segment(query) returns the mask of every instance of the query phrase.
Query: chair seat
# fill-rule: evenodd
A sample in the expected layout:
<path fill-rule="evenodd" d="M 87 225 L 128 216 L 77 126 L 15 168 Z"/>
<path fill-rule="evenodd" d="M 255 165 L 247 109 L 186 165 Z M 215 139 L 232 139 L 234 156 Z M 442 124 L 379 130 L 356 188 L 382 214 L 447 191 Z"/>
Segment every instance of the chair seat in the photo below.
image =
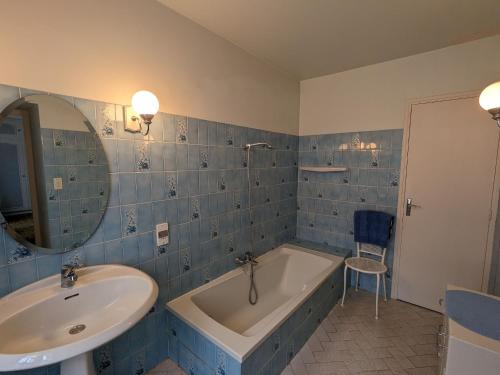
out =
<path fill-rule="evenodd" d="M 363 273 L 376 274 L 381 274 L 387 272 L 387 267 L 380 262 L 372 259 L 361 257 L 352 257 L 345 260 L 346 265 L 353 270 L 358 271 Z"/>

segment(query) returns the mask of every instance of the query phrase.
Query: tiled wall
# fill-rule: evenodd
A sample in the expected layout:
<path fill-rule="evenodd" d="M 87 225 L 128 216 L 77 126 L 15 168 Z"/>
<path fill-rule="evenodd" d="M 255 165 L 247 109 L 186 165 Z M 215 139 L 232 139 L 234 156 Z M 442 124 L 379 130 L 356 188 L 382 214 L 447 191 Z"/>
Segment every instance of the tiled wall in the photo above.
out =
<path fill-rule="evenodd" d="M 61 264 L 76 260 L 88 265 L 108 263 L 120 263 L 137 267 L 154 277 L 160 286 L 160 294 L 155 310 L 128 332 L 93 353 L 99 374 L 141 374 L 167 356 L 167 338 L 164 306 L 165 302 L 235 267 L 234 258 L 249 249 L 252 239 L 255 253 L 260 254 L 294 237 L 296 232 L 296 209 L 298 137 L 172 115 L 158 114 L 152 123 L 150 136 L 146 138 L 123 131 L 122 106 L 66 97 L 82 111 L 94 126 L 102 140 L 111 172 L 111 195 L 104 219 L 93 237 L 82 248 L 60 255 L 45 255 L 27 250 L 0 230 L 0 296 L 42 278 L 59 272 Z M 251 210 L 248 206 L 246 167 L 248 162 L 241 145 L 260 141 L 272 143 L 274 150 L 252 150 L 251 197 Z M 170 245 L 158 248 L 154 244 L 153 230 L 156 224 L 167 220 L 171 226 Z M 19 89 L 0 85 L 0 109 L 19 97 Z M 58 373 L 58 365 L 32 372 L 37 374 Z M 23 96 L 31 92 L 26 90 L 20 90 Z"/>
<path fill-rule="evenodd" d="M 109 194 L 109 180 L 107 162 L 104 150 L 100 142 L 92 132 L 61 130 L 42 128 L 43 160 L 47 207 L 49 223 L 50 248 L 68 249 L 80 247 L 90 236 L 99 224 L 102 214 L 105 210 Z M 63 188 L 59 190 L 54 190 L 53 178 L 62 178 Z"/>
<path fill-rule="evenodd" d="M 373 209 L 389 212 L 396 216 L 398 193 L 403 129 L 394 130 L 332 134 L 313 136 L 301 136 L 299 143 L 299 166 L 328 166 L 347 167 L 347 172 L 321 173 L 299 171 L 297 238 L 352 249 L 356 249 L 353 237 L 353 212 L 359 209 Z M 388 280 L 388 294 L 390 291 L 394 246 L 394 234 L 387 252 Z M 365 276 L 360 278 L 361 287 L 373 291 L 375 290 L 373 277 Z"/>
<path fill-rule="evenodd" d="M 94 235 L 82 248 L 60 255 L 45 255 L 25 249 L 0 230 L 0 296 L 49 275 L 58 273 L 62 264 L 77 260 L 85 264 L 122 263 L 142 269 L 156 279 L 160 287 L 160 296 L 154 311 L 128 332 L 95 352 L 94 356 L 99 374 L 140 373 L 152 367 L 167 355 L 166 316 L 164 309 L 165 302 L 234 268 L 234 258 L 250 248 L 251 240 L 258 255 L 294 237 L 353 250 L 352 217 L 355 209 L 366 208 L 396 212 L 402 137 L 402 130 L 320 135 L 299 137 L 160 113 L 154 119 L 150 135 L 146 138 L 123 131 L 122 106 L 66 97 L 82 111 L 95 127 L 103 143 L 111 173 L 111 183 L 109 204 L 103 221 Z M 262 141 L 272 143 L 274 150 L 252 150 L 250 211 L 246 172 L 247 162 L 243 144 Z M 171 226 L 170 245 L 158 248 L 154 243 L 154 228 L 156 224 L 167 220 Z M 300 171 L 297 184 L 297 163 L 304 166 L 346 166 L 348 172 L 319 174 Z M 31 91 L 0 85 L 0 109 L 21 95 L 28 95 Z M 361 287 L 374 290 L 372 279 L 361 278 Z M 393 243 L 390 244 L 387 263 L 392 274 Z M 58 373 L 57 365 L 31 373 Z"/>

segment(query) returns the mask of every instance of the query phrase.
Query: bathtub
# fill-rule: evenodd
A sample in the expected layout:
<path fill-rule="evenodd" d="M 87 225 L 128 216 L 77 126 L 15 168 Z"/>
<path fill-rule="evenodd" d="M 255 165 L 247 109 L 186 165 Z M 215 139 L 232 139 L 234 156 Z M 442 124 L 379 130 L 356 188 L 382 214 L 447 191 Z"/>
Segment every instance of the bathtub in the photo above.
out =
<path fill-rule="evenodd" d="M 245 360 L 274 332 L 315 293 L 336 270 L 337 284 L 341 284 L 344 257 L 316 251 L 290 244 L 285 244 L 259 257 L 255 272 L 255 280 L 259 298 L 258 303 L 253 306 L 248 302 L 249 278 L 249 264 L 227 273 L 218 278 L 167 303 L 167 309 L 177 318 L 183 321 L 200 334 L 204 336 L 241 363 Z M 336 285 L 336 294 L 341 290 L 341 285 Z M 326 290 L 326 295 L 332 292 L 329 285 Z M 325 292 L 318 299 L 324 299 Z"/>

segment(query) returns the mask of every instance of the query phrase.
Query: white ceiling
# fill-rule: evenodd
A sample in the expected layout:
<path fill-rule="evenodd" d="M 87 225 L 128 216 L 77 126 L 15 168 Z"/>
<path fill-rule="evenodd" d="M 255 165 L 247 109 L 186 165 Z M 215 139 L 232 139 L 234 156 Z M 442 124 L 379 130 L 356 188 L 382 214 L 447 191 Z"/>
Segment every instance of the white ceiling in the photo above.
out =
<path fill-rule="evenodd" d="M 325 75 L 428 51 L 500 33 L 500 0 L 157 0 L 165 5 L 254 55 L 302 79 Z"/>

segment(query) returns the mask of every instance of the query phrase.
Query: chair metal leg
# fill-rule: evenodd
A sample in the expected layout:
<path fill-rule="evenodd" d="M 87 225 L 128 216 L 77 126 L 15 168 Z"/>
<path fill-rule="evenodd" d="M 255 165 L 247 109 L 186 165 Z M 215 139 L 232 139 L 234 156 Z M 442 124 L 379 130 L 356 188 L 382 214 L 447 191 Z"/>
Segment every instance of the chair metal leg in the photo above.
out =
<path fill-rule="evenodd" d="M 341 305 L 343 308 L 344 302 L 346 291 L 346 287 L 347 271 L 348 269 L 347 264 L 344 268 L 344 284 L 342 300 Z"/>
<path fill-rule="evenodd" d="M 355 290 L 358 291 L 359 279 L 359 273 L 361 272 L 357 271 L 356 274 L 356 283 Z"/>
<path fill-rule="evenodd" d="M 379 297 L 380 279 L 380 274 L 377 274 L 376 276 L 377 280 L 376 289 L 376 312 L 375 319 L 378 319 L 378 301 Z"/>
<path fill-rule="evenodd" d="M 386 285 L 386 275 L 384 274 L 383 273 L 382 277 L 384 293 L 384 301 L 387 302 L 387 298 Z"/>

